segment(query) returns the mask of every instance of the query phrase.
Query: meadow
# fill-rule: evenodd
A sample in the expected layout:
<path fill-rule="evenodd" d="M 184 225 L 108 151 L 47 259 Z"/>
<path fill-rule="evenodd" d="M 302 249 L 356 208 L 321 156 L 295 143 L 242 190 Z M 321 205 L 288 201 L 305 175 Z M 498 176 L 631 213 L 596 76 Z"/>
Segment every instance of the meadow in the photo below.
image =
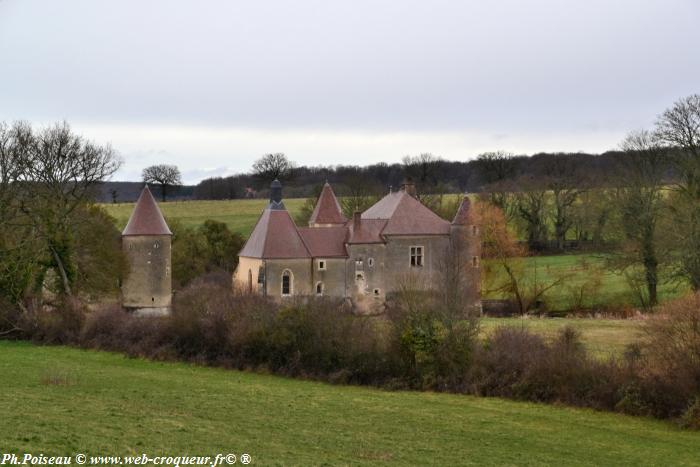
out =
<path fill-rule="evenodd" d="M 359 387 L 338 386 L 259 374 L 195 366 L 187 364 L 151 362 L 110 353 L 64 347 L 42 347 L 23 342 L 0 341 L 0 415 L 0 447 L 2 452 L 21 453 L 111 455 L 214 455 L 218 453 L 250 453 L 253 465 L 667 465 L 700 465 L 700 433 L 683 431 L 671 423 L 595 411 L 448 394 L 385 391 Z"/>
<path fill-rule="evenodd" d="M 525 316 L 526 317 L 500 318 L 481 318 L 480 323 L 482 337 L 486 337 L 500 326 L 521 327 L 532 331 L 543 336 L 548 340 L 553 340 L 566 325 L 577 330 L 581 336 L 581 341 L 586 349 L 594 355 L 603 359 L 611 356 L 620 357 L 629 345 L 644 337 L 643 327 L 645 321 L 641 319 L 588 319 L 566 318 L 541 318 Z"/>
<path fill-rule="evenodd" d="M 264 199 L 239 199 L 241 200 L 187 201 L 179 201 L 159 203 L 161 210 L 168 221 L 175 220 L 188 227 L 195 227 L 210 219 L 226 223 L 231 230 L 240 234 L 247 238 L 252 231 L 258 218 L 269 201 Z M 134 207 L 134 203 L 119 203 L 115 204 L 102 204 L 108 213 L 115 218 L 119 229 L 124 229 Z M 306 199 L 285 199 L 284 204 L 292 216 L 298 213 Z"/>

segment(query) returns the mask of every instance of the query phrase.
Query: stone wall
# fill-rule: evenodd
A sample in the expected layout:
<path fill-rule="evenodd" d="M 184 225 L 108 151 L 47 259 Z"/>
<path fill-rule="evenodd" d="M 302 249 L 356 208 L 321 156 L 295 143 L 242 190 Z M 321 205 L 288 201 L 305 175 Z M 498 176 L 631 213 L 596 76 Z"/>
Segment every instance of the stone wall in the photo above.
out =
<path fill-rule="evenodd" d="M 346 297 L 346 258 L 313 258 L 312 285 L 312 293 L 316 296 L 316 288 L 318 283 L 323 283 L 323 295 L 342 298 Z M 318 265 L 321 260 L 325 263 L 325 269 L 321 270 Z"/>
<path fill-rule="evenodd" d="M 284 270 L 289 270 L 292 274 L 292 295 L 296 296 L 301 295 L 312 295 L 312 261 L 309 259 L 268 259 L 264 261 L 267 295 L 273 297 L 280 297 L 282 288 L 282 274 Z"/>
<path fill-rule="evenodd" d="M 129 273 L 122 285 L 122 302 L 124 307 L 131 308 L 167 308 L 171 306 L 172 288 L 171 261 L 171 237 L 166 235 L 160 236 L 122 236 L 122 247 L 128 259 L 130 266 Z"/>

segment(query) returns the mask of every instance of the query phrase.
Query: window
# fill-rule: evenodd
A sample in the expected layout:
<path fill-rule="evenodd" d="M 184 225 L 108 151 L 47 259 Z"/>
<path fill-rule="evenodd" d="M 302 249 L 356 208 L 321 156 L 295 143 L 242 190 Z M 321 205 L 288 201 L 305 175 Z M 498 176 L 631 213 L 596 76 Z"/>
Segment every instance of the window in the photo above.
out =
<path fill-rule="evenodd" d="M 316 285 L 316 295 L 318 296 L 322 296 L 324 291 L 324 286 L 322 282 L 318 282 Z"/>
<path fill-rule="evenodd" d="M 362 259 L 357 259 L 355 262 L 355 267 L 356 271 L 359 271 L 363 270 L 363 263 Z"/>
<path fill-rule="evenodd" d="M 155 243 L 154 241 L 153 247 L 154 249 L 158 249 L 160 246 L 160 244 L 157 240 Z"/>
<path fill-rule="evenodd" d="M 248 293 L 252 293 L 253 287 L 252 274 L 252 270 L 249 269 L 248 274 L 248 278 L 247 289 Z"/>
<path fill-rule="evenodd" d="M 356 276 L 356 281 L 360 281 L 364 280 L 364 274 L 362 273 L 357 273 Z"/>
<path fill-rule="evenodd" d="M 326 270 L 326 264 L 325 260 L 319 260 L 318 263 L 318 270 Z"/>
<path fill-rule="evenodd" d="M 374 266 L 374 259 L 372 258 L 368 258 L 368 265 L 370 268 Z"/>
<path fill-rule="evenodd" d="M 424 263 L 424 251 L 422 246 L 411 246 L 410 249 L 410 267 L 422 267 Z"/>
<path fill-rule="evenodd" d="M 380 289 L 376 288 L 373 291 L 373 292 L 375 296 L 379 296 L 380 294 Z"/>
<path fill-rule="evenodd" d="M 477 236 L 479 232 L 478 226 L 474 225 L 472 227 L 472 234 L 473 236 Z"/>
<path fill-rule="evenodd" d="M 478 268 L 479 266 L 479 257 L 477 256 L 473 256 L 472 259 L 472 265 L 474 268 Z"/>
<path fill-rule="evenodd" d="M 282 274 L 281 293 L 282 296 L 287 296 L 292 295 L 293 291 L 293 278 L 292 274 L 289 270 L 285 270 Z"/>

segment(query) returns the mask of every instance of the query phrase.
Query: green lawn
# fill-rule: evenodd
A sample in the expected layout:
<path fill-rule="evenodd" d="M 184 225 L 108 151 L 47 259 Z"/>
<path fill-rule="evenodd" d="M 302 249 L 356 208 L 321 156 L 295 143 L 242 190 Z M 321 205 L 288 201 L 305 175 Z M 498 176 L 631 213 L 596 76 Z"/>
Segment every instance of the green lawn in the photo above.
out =
<path fill-rule="evenodd" d="M 41 347 L 0 341 L 0 452 L 73 455 L 79 453 L 114 455 L 212 455 L 216 453 L 249 453 L 256 465 L 700 465 L 700 433 L 680 431 L 671 423 L 591 411 L 467 396 L 410 392 L 388 392 L 366 388 L 337 386 L 234 371 L 129 359 L 116 354 L 59 347 Z M 47 375 L 67 375 L 68 385 L 46 384 Z"/>
<path fill-rule="evenodd" d="M 535 256 L 523 258 L 526 275 L 529 281 L 537 281 L 542 285 L 548 284 L 560 277 L 566 277 L 565 281 L 545 294 L 545 300 L 548 308 L 552 310 L 569 310 L 575 302 L 574 295 L 584 287 L 586 291 L 583 305 L 587 307 L 636 305 L 637 301 L 623 275 L 610 270 L 605 270 L 605 259 L 602 255 L 588 254 L 568 254 L 551 256 Z M 672 298 L 676 298 L 687 292 L 687 287 L 680 287 L 667 283 L 662 283 L 659 287 L 659 300 L 664 301 Z M 492 293 L 483 298 L 505 298 L 497 293 Z M 599 276 L 600 281 L 597 286 L 593 285 L 592 278 Z"/>
<path fill-rule="evenodd" d="M 253 199 L 249 200 L 197 201 L 179 201 L 158 203 L 165 217 L 169 220 L 177 220 L 186 226 L 198 226 L 206 220 L 211 219 L 226 223 L 232 231 L 237 232 L 246 237 L 250 235 L 255 224 L 262 211 L 269 202 L 263 199 Z M 116 204 L 105 204 L 101 205 L 117 220 L 117 225 L 121 230 L 125 226 L 134 207 L 134 203 L 120 203 Z M 284 203 L 292 216 L 296 215 L 306 199 L 285 199 Z"/>
<path fill-rule="evenodd" d="M 643 335 L 642 329 L 644 321 L 633 319 L 582 319 L 525 317 L 527 318 L 484 318 L 480 320 L 482 335 L 486 336 L 499 326 L 512 326 L 523 327 L 542 335 L 548 339 L 556 338 L 559 330 L 568 325 L 578 330 L 581 334 L 582 342 L 591 353 L 602 358 L 608 357 L 612 355 L 619 356 L 623 353 L 628 345 L 640 339 Z"/>

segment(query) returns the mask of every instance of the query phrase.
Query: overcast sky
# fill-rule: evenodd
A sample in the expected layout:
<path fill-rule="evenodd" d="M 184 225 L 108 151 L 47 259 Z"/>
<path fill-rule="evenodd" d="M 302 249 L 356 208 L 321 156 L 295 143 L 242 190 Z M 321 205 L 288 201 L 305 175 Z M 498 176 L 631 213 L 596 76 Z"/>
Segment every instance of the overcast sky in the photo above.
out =
<path fill-rule="evenodd" d="M 627 131 L 652 125 L 656 115 L 680 97 L 700 91 L 700 0 L 590 0 L 366 1 L 102 0 L 0 0 L 0 120 L 24 119 L 39 124 L 66 119 L 77 132 L 101 143 L 111 143 L 126 161 L 116 180 L 137 180 L 143 167 L 159 162 L 179 165 L 187 182 L 248 170 L 255 159 L 266 152 L 284 152 L 298 164 L 327 165 L 399 161 L 404 155 L 428 152 L 450 159 L 467 160 L 486 150 L 502 149 L 520 153 L 543 151 L 602 151 L 615 147 Z"/>

